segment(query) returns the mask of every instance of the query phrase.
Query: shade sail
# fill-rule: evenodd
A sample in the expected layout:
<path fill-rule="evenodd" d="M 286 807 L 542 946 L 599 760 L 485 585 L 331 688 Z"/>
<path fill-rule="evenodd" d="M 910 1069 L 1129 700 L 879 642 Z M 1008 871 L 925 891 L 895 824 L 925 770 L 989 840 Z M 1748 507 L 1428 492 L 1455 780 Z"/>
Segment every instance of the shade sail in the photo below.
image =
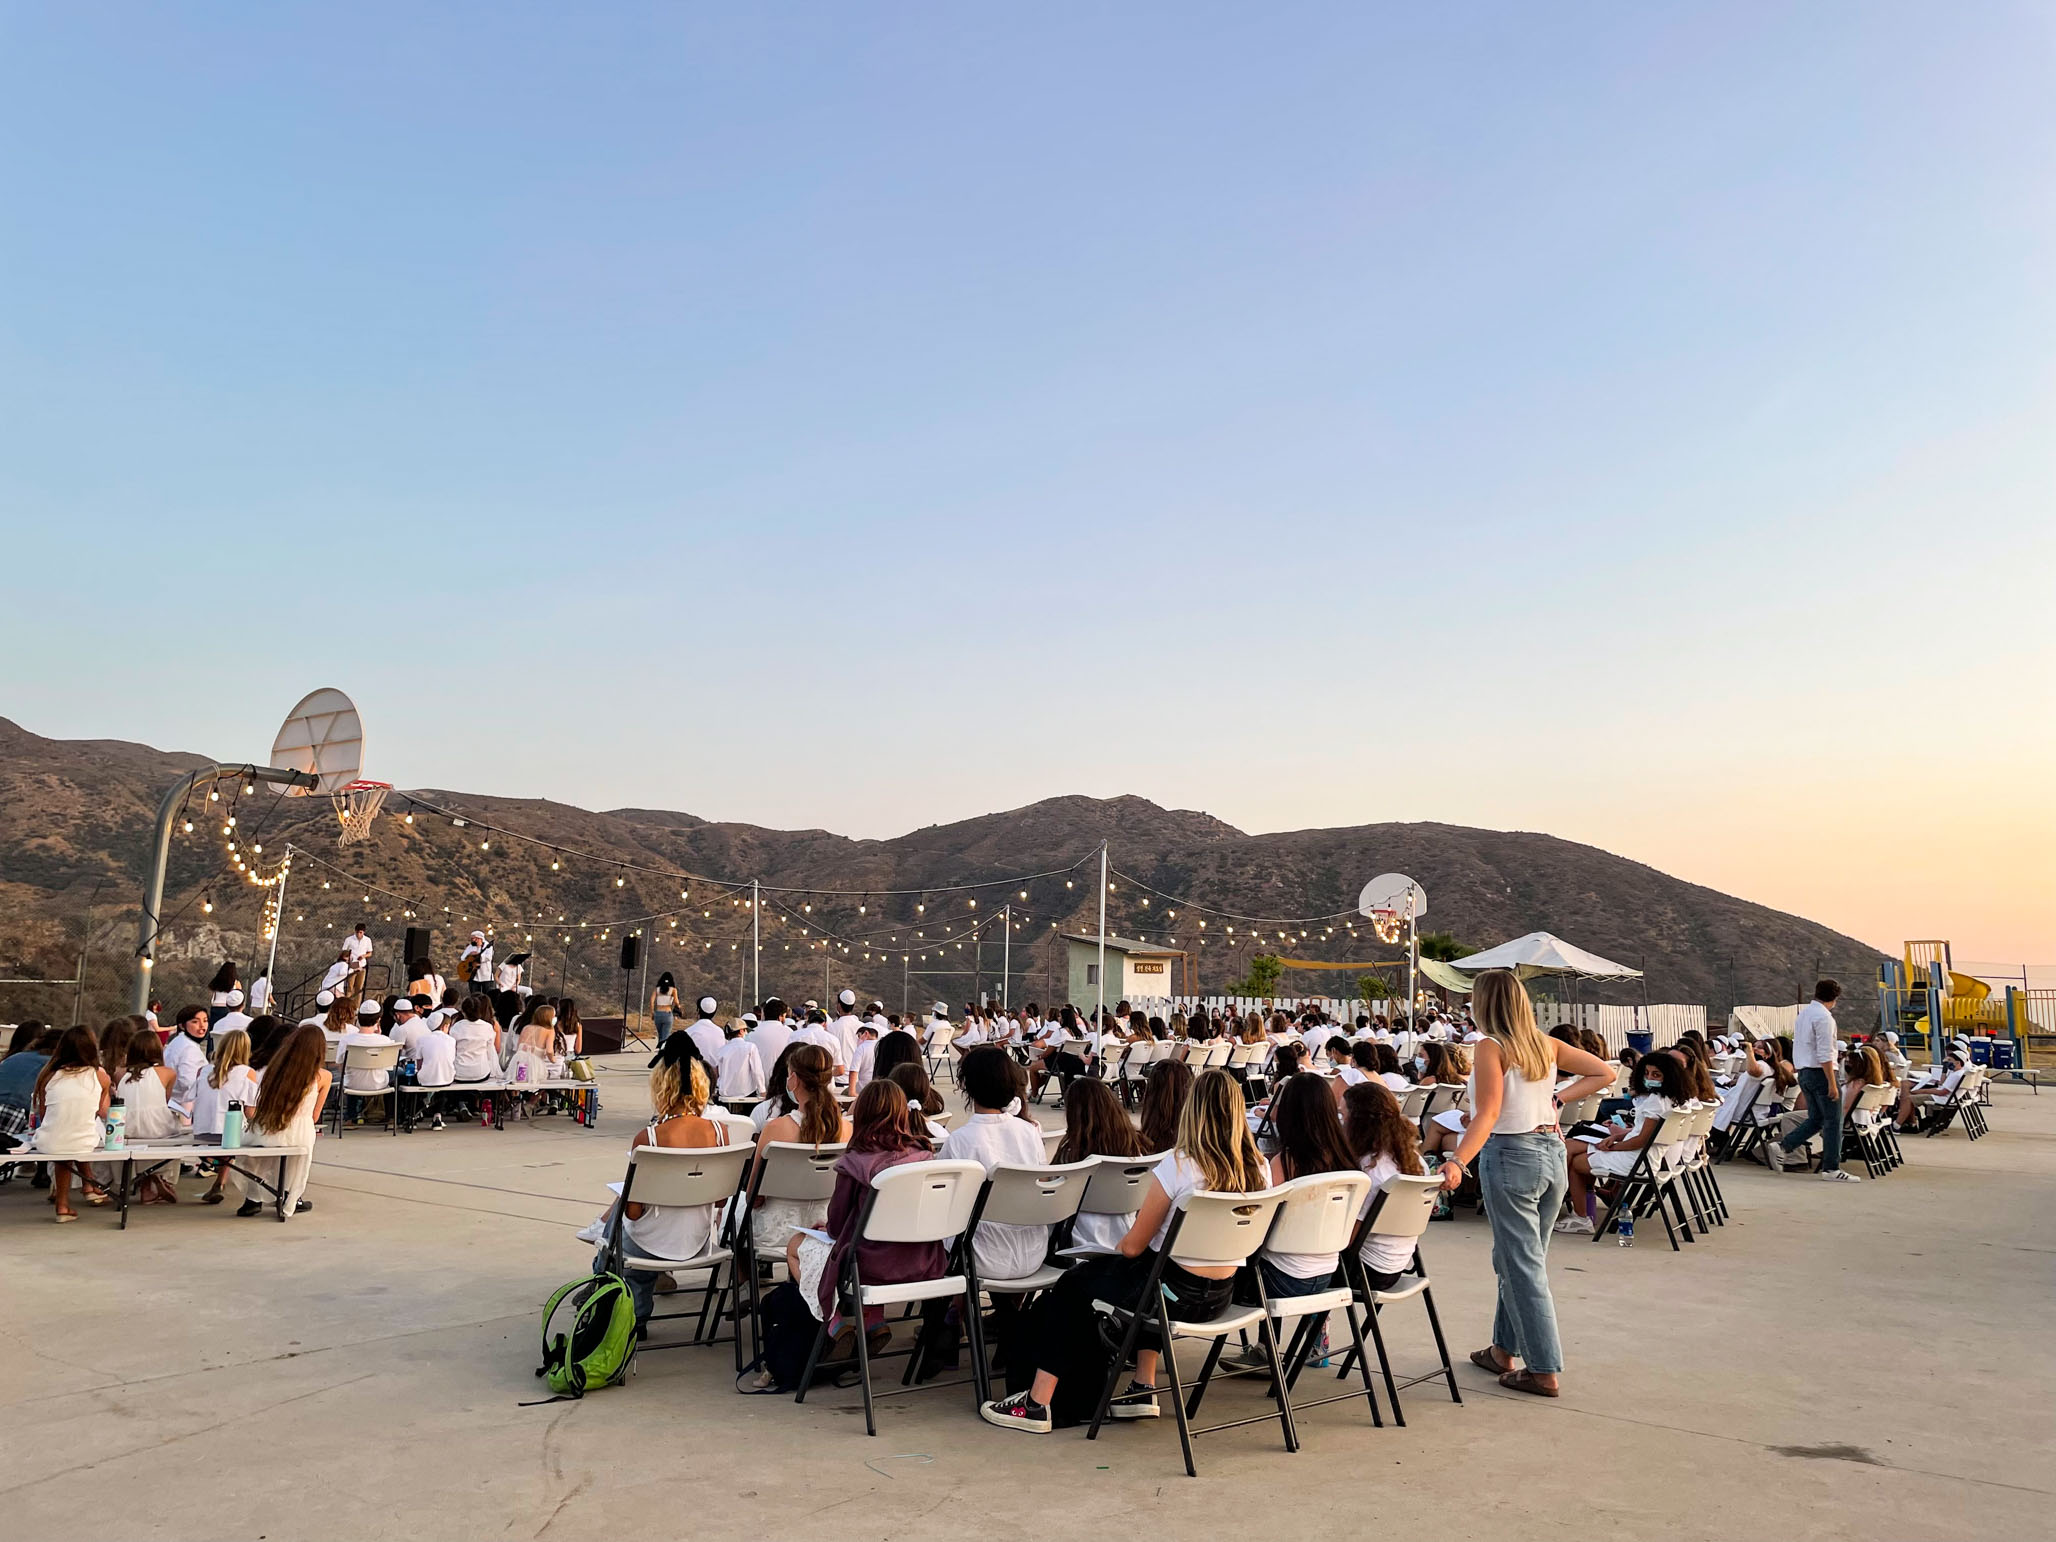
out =
<path fill-rule="evenodd" d="M 1641 979 L 1641 971 L 1600 957 L 1545 932 L 1533 932 L 1488 950 L 1458 959 L 1450 966 L 1467 978 L 1489 969 L 1513 969 L 1521 979 L 1547 975 L 1566 975 L 1589 979 Z"/>

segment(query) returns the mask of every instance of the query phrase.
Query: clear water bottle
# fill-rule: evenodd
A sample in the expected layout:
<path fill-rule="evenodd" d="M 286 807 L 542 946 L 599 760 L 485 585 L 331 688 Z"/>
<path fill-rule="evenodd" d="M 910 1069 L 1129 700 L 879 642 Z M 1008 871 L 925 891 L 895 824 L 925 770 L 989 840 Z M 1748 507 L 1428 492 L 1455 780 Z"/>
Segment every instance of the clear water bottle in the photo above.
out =
<path fill-rule="evenodd" d="M 1623 1206 L 1617 1226 L 1618 1245 L 1624 1248 L 1632 1246 L 1634 1241 L 1634 1219 L 1631 1211 Z"/>
<path fill-rule="evenodd" d="M 228 1103 L 224 1115 L 221 1143 L 222 1149 L 238 1149 L 243 1145 L 244 1113 L 242 1102 L 233 1100 Z"/>

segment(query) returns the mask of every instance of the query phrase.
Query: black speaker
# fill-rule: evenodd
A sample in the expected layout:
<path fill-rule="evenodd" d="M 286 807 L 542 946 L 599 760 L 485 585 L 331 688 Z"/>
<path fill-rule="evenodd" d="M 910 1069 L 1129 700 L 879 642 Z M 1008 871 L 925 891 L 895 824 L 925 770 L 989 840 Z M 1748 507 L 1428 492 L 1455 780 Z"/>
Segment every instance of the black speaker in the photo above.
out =
<path fill-rule="evenodd" d="M 632 971 L 638 967 L 640 960 L 640 939 L 632 934 L 624 937 L 621 945 L 620 956 L 620 967 L 625 971 Z"/>
<path fill-rule="evenodd" d="M 405 932 L 403 965 L 410 975 L 414 964 L 430 957 L 432 929 L 424 927 L 408 927 Z"/>

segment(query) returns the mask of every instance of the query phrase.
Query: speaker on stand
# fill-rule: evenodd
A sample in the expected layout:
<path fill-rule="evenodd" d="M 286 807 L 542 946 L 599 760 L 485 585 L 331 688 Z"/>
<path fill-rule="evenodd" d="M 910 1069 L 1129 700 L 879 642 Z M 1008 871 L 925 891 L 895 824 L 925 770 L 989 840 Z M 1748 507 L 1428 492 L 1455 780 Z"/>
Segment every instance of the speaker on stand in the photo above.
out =
<path fill-rule="evenodd" d="M 624 1043 L 631 1040 L 645 1047 L 649 1047 L 647 1038 L 630 1027 L 632 1020 L 629 1013 L 630 995 L 635 971 L 641 962 L 641 943 L 638 935 L 631 933 L 623 937 L 620 950 L 620 965 L 623 975 L 623 997 L 622 1018 Z"/>
<path fill-rule="evenodd" d="M 415 965 L 431 957 L 432 931 L 429 927 L 406 927 L 402 963 L 405 973 L 403 984 L 415 978 Z"/>

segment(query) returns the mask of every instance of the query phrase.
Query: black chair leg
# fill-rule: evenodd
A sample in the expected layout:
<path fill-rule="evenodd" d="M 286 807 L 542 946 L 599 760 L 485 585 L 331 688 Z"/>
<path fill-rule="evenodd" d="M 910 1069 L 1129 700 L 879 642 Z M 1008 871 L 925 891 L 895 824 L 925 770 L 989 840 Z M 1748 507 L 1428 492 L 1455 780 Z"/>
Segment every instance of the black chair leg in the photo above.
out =
<path fill-rule="evenodd" d="M 1170 1378 L 1170 1392 L 1187 1476 L 1197 1477 L 1188 1417 L 1184 1404 L 1174 1344 L 1166 1311 L 1159 1295 L 1156 1312 L 1162 1345 L 1162 1357 Z M 1222 1340 L 1216 1340 L 1214 1352 L 1209 1356 L 1210 1361 L 1217 1359 Z M 1205 1390 L 1203 1382 L 1196 1392 Z"/>
<path fill-rule="evenodd" d="M 1454 1403 L 1462 1404 L 1460 1391 L 1454 1377 L 1453 1366 L 1437 1311 L 1433 1300 L 1431 1288 L 1423 1288 L 1423 1299 L 1436 1347 L 1442 1363 L 1446 1383 Z"/>
<path fill-rule="evenodd" d="M 1405 1428 L 1405 1422 L 1396 1383 L 1380 1326 L 1380 1312 L 1374 1304 L 1368 1311 L 1368 1323 L 1385 1385 L 1388 1399 L 1394 1410 L 1396 1427 Z"/>

